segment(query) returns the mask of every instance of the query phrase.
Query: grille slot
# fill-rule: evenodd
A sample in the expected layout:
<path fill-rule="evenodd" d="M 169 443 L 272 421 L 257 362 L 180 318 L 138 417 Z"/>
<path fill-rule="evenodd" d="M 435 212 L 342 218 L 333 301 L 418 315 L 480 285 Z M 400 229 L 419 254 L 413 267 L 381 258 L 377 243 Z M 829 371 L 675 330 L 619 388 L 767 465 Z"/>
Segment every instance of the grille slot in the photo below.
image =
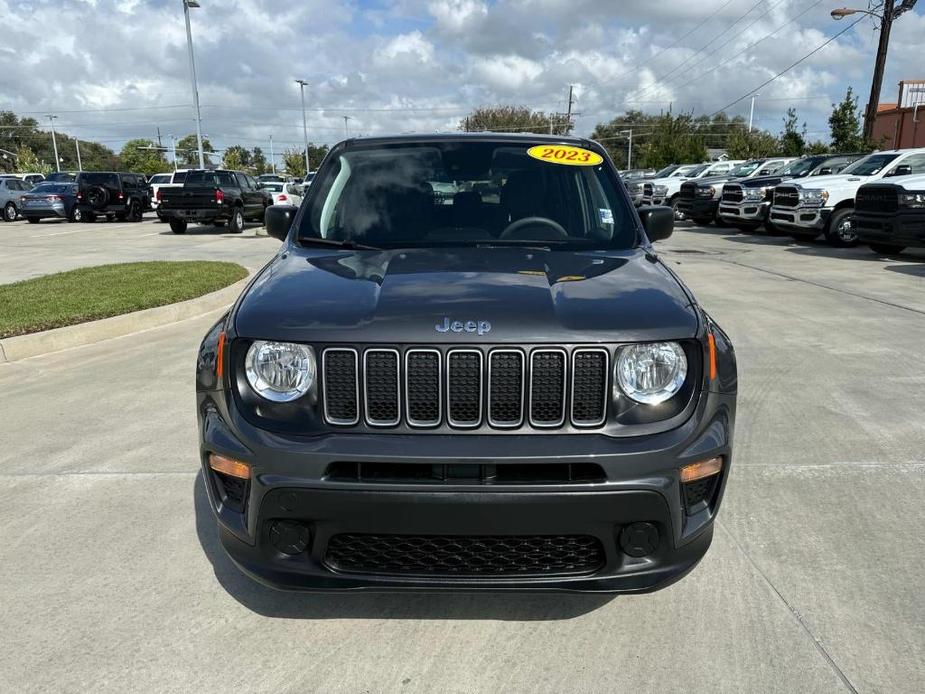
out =
<path fill-rule="evenodd" d="M 697 183 L 682 183 L 680 190 L 679 195 L 681 199 L 690 200 L 694 200 L 696 197 Z"/>
<path fill-rule="evenodd" d="M 799 192 L 796 187 L 789 186 L 775 188 L 773 195 L 773 205 L 783 207 L 795 208 L 799 206 Z"/>
<path fill-rule="evenodd" d="M 372 426 L 396 426 L 400 421 L 400 399 L 399 352 L 393 349 L 369 349 L 364 354 L 365 400 L 365 420 Z"/>
<path fill-rule="evenodd" d="M 522 351 L 497 349 L 489 354 L 488 418 L 491 425 L 497 427 L 519 427 L 523 422 L 523 407 L 525 380 L 525 359 Z"/>
<path fill-rule="evenodd" d="M 574 352 L 571 376 L 571 421 L 577 426 L 599 426 L 606 420 L 606 413 L 609 353 L 603 349 L 579 349 Z"/>
<path fill-rule="evenodd" d="M 330 568 L 340 571 L 375 574 L 434 576 L 565 575 L 592 573 L 603 566 L 605 557 L 602 544 L 596 537 L 585 535 L 474 536 L 435 535 L 339 534 L 332 537 L 326 548 L 325 561 Z"/>
<path fill-rule="evenodd" d="M 863 211 L 891 213 L 898 211 L 898 193 L 897 189 L 891 186 L 875 186 L 867 185 L 860 188 L 856 194 L 855 205 L 856 211 Z"/>
<path fill-rule="evenodd" d="M 322 365 L 324 384 L 324 415 L 329 423 L 337 425 L 355 425 L 359 419 L 359 406 L 357 353 L 354 349 L 332 348 L 324 351 L 322 358 Z"/>
<path fill-rule="evenodd" d="M 447 418 L 450 425 L 456 427 L 477 427 L 482 421 L 482 353 L 477 350 L 451 350 L 447 358 Z"/>
<path fill-rule="evenodd" d="M 373 482 L 381 484 L 503 484 L 507 485 L 526 484 L 589 484 L 605 482 L 606 476 L 601 466 L 594 463 L 538 463 L 534 464 L 512 463 L 483 464 L 477 463 L 456 463 L 448 464 L 414 463 L 357 462 L 341 461 L 329 464 L 325 472 L 325 479 L 338 482 Z"/>
<path fill-rule="evenodd" d="M 442 407 L 441 366 L 439 351 L 431 349 L 412 349 L 405 353 L 405 390 L 407 419 L 410 426 L 423 427 L 436 426 L 440 424 Z"/>
<path fill-rule="evenodd" d="M 565 352 L 557 349 L 538 349 L 531 352 L 530 397 L 530 422 L 535 427 L 559 427 L 565 420 L 566 360 Z"/>

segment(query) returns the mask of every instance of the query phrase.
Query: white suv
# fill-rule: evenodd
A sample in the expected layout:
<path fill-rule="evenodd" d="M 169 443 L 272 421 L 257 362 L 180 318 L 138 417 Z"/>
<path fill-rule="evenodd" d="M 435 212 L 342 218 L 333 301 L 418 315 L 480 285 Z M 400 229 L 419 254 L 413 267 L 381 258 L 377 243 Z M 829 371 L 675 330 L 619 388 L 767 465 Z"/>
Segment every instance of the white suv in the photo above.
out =
<path fill-rule="evenodd" d="M 680 167 L 670 176 L 666 178 L 648 180 L 644 181 L 642 203 L 644 205 L 668 205 L 675 209 L 675 216 L 679 219 L 678 205 L 681 186 L 684 181 L 706 177 L 722 175 L 729 172 L 745 160 L 728 160 Z"/>
<path fill-rule="evenodd" d="M 855 245 L 858 239 L 854 226 L 854 198 L 859 188 L 864 184 L 896 176 L 925 173 L 925 148 L 876 152 L 856 161 L 837 175 L 818 176 L 800 183 L 786 182 L 778 185 L 774 189 L 770 218 L 773 224 L 788 232 L 796 239 L 814 239 L 822 232 L 832 246 L 844 246 Z"/>
<path fill-rule="evenodd" d="M 159 206 L 160 200 L 159 191 L 163 188 L 170 186 L 181 186 L 185 180 L 188 169 L 180 169 L 173 172 L 167 173 L 160 173 L 152 175 L 148 182 L 150 193 L 150 208 L 156 211 Z M 167 221 L 158 214 L 158 219 L 163 222 Z"/>

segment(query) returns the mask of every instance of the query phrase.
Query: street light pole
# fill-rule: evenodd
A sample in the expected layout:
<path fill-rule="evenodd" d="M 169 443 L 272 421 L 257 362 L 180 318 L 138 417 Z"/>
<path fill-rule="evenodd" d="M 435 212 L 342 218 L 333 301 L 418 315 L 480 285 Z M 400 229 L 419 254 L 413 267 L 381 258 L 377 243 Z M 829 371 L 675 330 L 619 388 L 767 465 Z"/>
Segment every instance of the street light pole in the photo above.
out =
<path fill-rule="evenodd" d="M 305 97 L 304 90 L 308 83 L 307 81 L 301 79 L 297 79 L 294 81 L 300 85 L 303 128 L 303 132 L 305 151 L 306 177 L 310 171 L 310 167 L 308 146 L 307 125 L 305 105 Z"/>
<path fill-rule="evenodd" d="M 348 122 L 351 118 L 350 116 L 344 115 L 343 117 L 345 124 L 345 139 L 349 138 L 349 129 Z"/>
<path fill-rule="evenodd" d="M 204 170 L 205 167 L 199 98 L 192 39 L 189 9 L 201 7 L 198 0 L 183 0 L 184 12 L 188 46 L 189 61 L 191 77 L 193 99 L 196 116 L 197 136 L 199 167 Z"/>
<path fill-rule="evenodd" d="M 751 97 L 751 102 L 749 119 L 748 128 L 749 133 L 751 133 L 753 129 L 753 121 L 755 102 L 756 97 L 761 96 L 758 94 L 753 94 Z"/>
<path fill-rule="evenodd" d="M 271 163 L 272 173 L 276 173 L 275 159 L 274 155 L 273 144 L 273 138 L 271 134 L 269 138 L 270 159 Z"/>
<path fill-rule="evenodd" d="M 75 138 L 75 142 L 76 150 L 77 157 L 78 171 L 82 171 L 82 167 L 80 151 L 79 144 L 79 139 Z"/>
<path fill-rule="evenodd" d="M 628 143 L 627 166 L 627 170 L 632 168 L 631 161 L 632 163 L 632 151 L 633 133 L 632 129 L 629 130 L 625 130 L 620 132 L 621 135 L 628 135 Z"/>
<path fill-rule="evenodd" d="M 171 144 L 173 163 L 175 173 L 178 167 L 177 166 L 177 157 L 176 142 L 176 138 L 174 134 L 168 134 L 168 136 L 171 140 Z"/>
<path fill-rule="evenodd" d="M 55 159 L 56 171 L 60 172 L 60 162 L 57 148 L 56 139 L 56 134 L 54 124 L 54 120 L 59 116 L 52 114 L 45 114 L 50 119 L 53 144 L 54 155 Z"/>

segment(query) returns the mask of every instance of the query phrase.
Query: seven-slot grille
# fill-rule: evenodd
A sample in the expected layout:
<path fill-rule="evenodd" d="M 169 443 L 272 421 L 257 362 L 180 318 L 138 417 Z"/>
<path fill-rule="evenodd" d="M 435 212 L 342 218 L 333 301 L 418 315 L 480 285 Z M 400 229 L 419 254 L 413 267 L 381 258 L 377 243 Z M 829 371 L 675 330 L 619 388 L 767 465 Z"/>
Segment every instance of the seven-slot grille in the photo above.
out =
<path fill-rule="evenodd" d="M 644 196 L 651 197 L 653 196 L 653 185 L 651 184 L 644 184 L 643 187 L 643 192 Z"/>
<path fill-rule="evenodd" d="M 679 194 L 681 199 L 688 200 L 694 200 L 696 196 L 697 187 L 697 183 L 693 182 L 686 182 L 681 185 L 680 192 Z"/>
<path fill-rule="evenodd" d="M 856 211 L 885 212 L 890 213 L 898 211 L 898 193 L 897 189 L 891 186 L 862 186 L 858 191 L 856 195 L 855 206 Z"/>
<path fill-rule="evenodd" d="M 329 424 L 347 426 L 357 425 L 361 418 L 370 427 L 391 427 L 403 424 L 415 428 L 431 428 L 443 425 L 459 429 L 480 427 L 486 424 L 495 428 L 519 428 L 527 422 L 534 428 L 556 428 L 569 422 L 576 427 L 598 427 L 606 421 L 609 378 L 609 350 L 599 347 L 578 347 L 569 352 L 562 348 L 540 347 L 529 350 L 501 347 L 489 349 L 453 348 L 443 351 L 433 348 L 410 348 L 403 350 L 374 347 L 359 351 L 350 348 L 332 347 L 322 350 L 322 396 L 325 419 Z"/>
<path fill-rule="evenodd" d="M 780 186 L 774 189 L 773 198 L 773 203 L 775 206 L 795 208 L 799 206 L 799 192 L 797 188 L 792 186 Z"/>
<path fill-rule="evenodd" d="M 727 184 L 723 186 L 722 198 L 721 199 L 723 202 L 734 203 L 742 202 L 743 198 L 743 190 L 741 185 L 737 184 Z"/>

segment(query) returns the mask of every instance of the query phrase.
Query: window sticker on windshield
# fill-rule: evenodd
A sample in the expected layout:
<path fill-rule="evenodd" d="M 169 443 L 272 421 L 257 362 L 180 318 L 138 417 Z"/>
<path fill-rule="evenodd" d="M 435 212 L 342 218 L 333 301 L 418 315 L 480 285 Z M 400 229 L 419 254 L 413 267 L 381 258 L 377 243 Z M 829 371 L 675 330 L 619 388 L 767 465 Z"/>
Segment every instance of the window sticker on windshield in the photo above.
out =
<path fill-rule="evenodd" d="M 612 210 L 608 208 L 599 208 L 599 212 L 600 220 L 602 224 L 614 224 L 614 218 Z"/>
<path fill-rule="evenodd" d="M 531 157 L 542 161 L 559 164 L 577 166 L 596 166 L 603 162 L 603 157 L 592 151 L 577 147 L 562 145 L 538 145 L 528 149 L 527 154 Z"/>

